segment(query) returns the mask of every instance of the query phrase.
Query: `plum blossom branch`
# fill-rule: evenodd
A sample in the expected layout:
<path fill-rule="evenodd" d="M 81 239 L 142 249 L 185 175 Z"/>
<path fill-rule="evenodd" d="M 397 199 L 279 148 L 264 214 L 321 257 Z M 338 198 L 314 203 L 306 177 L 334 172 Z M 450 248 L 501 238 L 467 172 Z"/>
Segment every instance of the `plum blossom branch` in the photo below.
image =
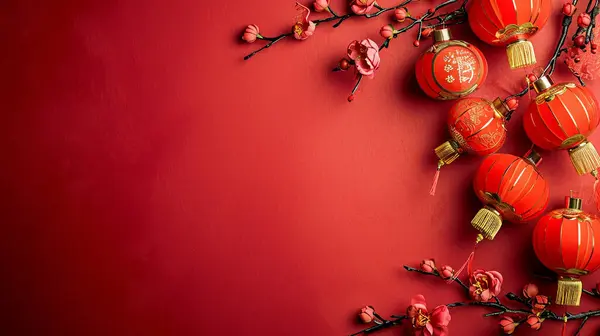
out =
<path fill-rule="evenodd" d="M 539 330 L 545 320 L 558 321 L 566 325 L 570 321 L 581 320 L 579 325 L 574 335 L 579 335 L 581 331 L 590 318 L 600 317 L 600 310 L 594 310 L 573 314 L 568 312 L 562 315 L 557 314 L 548 308 L 551 304 L 548 296 L 540 295 L 537 285 L 529 284 L 524 287 L 522 295 L 518 295 L 510 292 L 505 295 L 505 299 L 519 304 L 522 308 L 515 308 L 505 305 L 498 296 L 502 283 L 502 277 L 499 272 L 478 270 L 472 272 L 469 277 L 469 283 L 454 278 L 454 270 L 449 266 L 444 266 L 438 270 L 433 260 L 423 260 L 418 268 L 403 266 L 407 271 L 435 277 L 446 281 L 451 279 L 468 293 L 471 300 L 462 302 L 455 302 L 438 306 L 430 312 L 427 309 L 423 295 L 418 295 L 413 298 L 404 315 L 392 315 L 390 320 L 381 317 L 372 306 L 363 307 L 358 316 L 363 323 L 372 323 L 376 324 L 350 335 L 354 336 L 368 334 L 395 326 L 401 325 L 404 320 L 409 320 L 416 334 L 427 330 L 427 334 L 446 335 L 450 318 L 449 309 L 471 306 L 482 307 L 493 310 L 482 316 L 487 317 L 497 316 L 501 318 L 499 325 L 501 330 L 507 334 L 512 334 L 516 328 L 522 325 L 527 325 L 534 330 Z M 583 293 L 593 297 L 600 297 L 600 283 L 593 290 L 583 290 Z"/>
<path fill-rule="evenodd" d="M 398 5 L 388 8 L 384 8 L 377 5 L 378 11 L 372 14 L 366 14 L 367 18 L 377 16 L 387 11 L 394 10 L 394 16 L 397 22 L 403 22 L 408 20 L 408 24 L 397 30 L 390 24 L 381 28 L 380 35 L 385 38 L 384 42 L 379 46 L 373 41 L 368 39 L 360 42 L 364 47 L 358 46 L 359 41 L 353 41 L 348 48 L 348 58 L 343 58 L 332 71 L 339 71 L 348 70 L 353 64 L 356 68 L 357 74 L 357 79 L 351 94 L 348 98 L 348 101 L 353 101 L 363 76 L 373 77 L 374 71 L 378 69 L 380 60 L 379 52 L 388 47 L 392 39 L 396 38 L 401 34 L 418 27 L 416 39 L 413 43 L 414 47 L 419 47 L 421 38 L 430 36 L 434 28 L 441 26 L 447 26 L 465 23 L 467 18 L 466 5 L 469 0 L 447 0 L 440 4 L 427 10 L 428 11 L 419 17 L 412 17 L 405 6 L 412 2 L 412 0 L 407 0 Z M 462 1 L 461 6 L 457 9 L 448 13 L 436 14 L 439 10 Z"/>
<path fill-rule="evenodd" d="M 303 14 L 292 27 L 290 32 L 283 33 L 275 37 L 270 38 L 260 35 L 258 26 L 254 25 L 250 25 L 247 27 L 256 27 L 256 31 L 248 36 L 248 28 L 241 38 L 250 44 L 258 40 L 269 41 L 266 45 L 245 56 L 243 60 L 247 60 L 266 49 L 286 38 L 292 36 L 299 40 L 303 40 L 312 35 L 315 28 L 321 24 L 336 21 L 331 28 L 337 28 L 346 20 L 356 17 L 363 17 L 368 19 L 377 17 L 384 13 L 400 8 L 416 0 L 404 0 L 394 6 L 385 8 L 377 4 L 375 0 L 354 0 L 350 1 L 350 8 L 351 12 L 343 15 L 339 15 L 330 7 L 330 0 L 317 0 L 313 2 L 314 11 L 330 13 L 328 17 L 322 19 L 312 20 L 308 20 L 310 15 L 310 10 L 306 7 L 297 3 L 297 8 L 300 7 Z M 309 35 L 305 38 L 299 38 L 302 33 L 312 29 Z M 378 10 L 375 12 L 371 12 L 373 8 Z"/>

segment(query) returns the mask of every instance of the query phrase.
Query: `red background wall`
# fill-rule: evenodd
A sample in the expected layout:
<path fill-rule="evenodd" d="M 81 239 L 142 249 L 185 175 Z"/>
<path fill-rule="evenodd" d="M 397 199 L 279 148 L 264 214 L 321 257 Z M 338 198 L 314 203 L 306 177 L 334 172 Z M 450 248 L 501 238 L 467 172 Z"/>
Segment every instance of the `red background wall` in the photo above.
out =
<path fill-rule="evenodd" d="M 356 101 L 349 105 L 345 99 L 353 84 L 351 73 L 330 73 L 351 40 L 369 37 L 381 43 L 378 31 L 388 18 L 346 21 L 338 30 L 322 25 L 308 41 L 285 41 L 245 63 L 241 58 L 258 46 L 239 42 L 239 33 L 247 23 L 257 23 L 268 36 L 287 30 L 295 14 L 293 1 L 88 0 L 47 2 L 22 0 L 6 3 L 1 13 L 1 36 L 6 45 L 0 61 L 2 72 L 2 169 L 1 236 L 2 330 L 5 335 L 343 335 L 362 328 L 353 321 L 357 308 L 371 303 L 383 314 L 402 313 L 413 295 L 423 293 L 432 306 L 463 299 L 460 289 L 437 280 L 403 272 L 401 265 L 418 263 L 422 258 L 435 257 L 440 264 L 459 265 L 468 253 L 475 235 L 468 222 L 479 206 L 471 190 L 471 177 L 480 160 L 465 157 L 443 170 L 437 196 L 427 195 L 436 162 L 432 149 L 447 138 L 443 123 L 450 104 L 426 99 L 415 87 L 413 64 L 421 50 L 411 46 L 412 34 L 405 34 L 382 53 L 382 67 L 374 80 L 364 82 Z M 506 291 L 517 291 L 543 269 L 535 259 L 530 242 L 533 225 L 506 225 L 494 242 L 482 245 L 475 265 L 503 272 Z M 579 178 L 571 167 L 566 153 L 547 153 L 541 169 L 552 185 L 550 206 L 558 207 L 570 189 L 588 188 L 592 178 Z M 491 65 L 487 83 L 476 95 L 492 99 L 518 90 L 523 71 L 509 72 L 503 50 L 481 46 Z M 486 310 L 465 308 L 452 311 L 451 335 L 496 335 L 497 319 L 480 317 Z M 540 63 L 546 64 L 559 29 L 558 9 L 546 29 L 534 39 Z M 520 124 L 521 108 L 509 125 L 510 139 L 502 151 L 521 155 L 530 147 Z M 545 322 L 543 335 L 559 334 L 560 323 Z M 476 41 L 466 26 L 455 30 L 455 36 Z M 600 307 L 600 302 L 585 298 L 580 311 Z M 583 335 L 596 335 L 600 324 L 591 322 Z M 586 287 L 593 287 L 600 275 L 586 277 Z M 419 13 L 434 1 L 427 0 L 413 8 Z M 392 0 L 380 0 L 382 6 L 394 5 Z M 571 79 L 562 70 L 555 77 Z M 333 1 L 338 11 L 345 1 Z M 551 283 L 545 293 L 553 295 Z"/>

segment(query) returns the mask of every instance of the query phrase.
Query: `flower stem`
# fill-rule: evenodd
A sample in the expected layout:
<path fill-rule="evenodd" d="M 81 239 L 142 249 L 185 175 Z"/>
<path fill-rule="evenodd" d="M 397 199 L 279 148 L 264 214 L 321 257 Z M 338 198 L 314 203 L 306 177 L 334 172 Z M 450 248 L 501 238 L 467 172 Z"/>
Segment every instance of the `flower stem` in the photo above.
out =
<path fill-rule="evenodd" d="M 392 320 L 386 320 L 382 323 L 362 330 L 352 334 L 349 336 L 354 336 L 367 334 L 392 327 L 397 325 L 401 325 L 402 320 L 409 318 L 406 316 L 399 316 Z"/>
<path fill-rule="evenodd" d="M 292 35 L 294 33 L 291 32 L 283 34 L 273 38 L 265 37 L 261 38 L 264 40 L 271 41 L 264 46 L 249 54 L 244 57 L 244 61 L 249 59 L 261 51 L 270 47 L 274 44 L 287 37 Z"/>

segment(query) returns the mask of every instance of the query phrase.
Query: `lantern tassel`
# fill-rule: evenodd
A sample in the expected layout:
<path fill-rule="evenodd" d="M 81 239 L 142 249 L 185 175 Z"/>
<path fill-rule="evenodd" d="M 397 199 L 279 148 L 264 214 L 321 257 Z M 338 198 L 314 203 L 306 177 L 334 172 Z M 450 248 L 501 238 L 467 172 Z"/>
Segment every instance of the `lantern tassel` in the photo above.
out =
<path fill-rule="evenodd" d="M 443 166 L 443 162 L 441 160 L 438 164 L 436 172 L 434 176 L 433 182 L 429 193 L 432 196 L 434 196 L 436 191 L 437 185 L 439 180 L 441 168 Z"/>
<path fill-rule="evenodd" d="M 492 208 L 486 206 L 478 211 L 478 212 L 472 220 L 471 223 L 474 228 L 481 232 L 486 239 L 493 240 L 495 236 L 499 231 L 502 225 L 502 218 L 499 212 Z"/>
<path fill-rule="evenodd" d="M 509 62 L 510 68 L 514 70 L 515 69 L 527 67 L 536 64 L 536 58 L 534 50 L 532 43 L 526 40 L 521 40 L 511 44 L 507 48 L 507 54 Z"/>
<path fill-rule="evenodd" d="M 558 282 L 557 294 L 556 297 L 555 302 L 557 305 L 572 306 L 580 306 L 580 301 L 581 295 L 583 288 L 582 282 L 578 279 L 568 278 L 560 278 Z"/>
<path fill-rule="evenodd" d="M 573 165 L 579 175 L 592 174 L 594 170 L 600 169 L 600 156 L 597 152 L 593 144 L 587 141 L 574 148 L 569 150 L 569 155 Z"/>
<path fill-rule="evenodd" d="M 566 315 L 566 313 L 563 317 L 563 322 L 565 323 L 563 323 L 561 336 L 566 336 L 567 326 L 568 319 Z"/>
<path fill-rule="evenodd" d="M 484 238 L 482 234 L 478 234 L 477 237 L 475 244 L 472 251 L 469 255 L 465 262 L 463 264 L 458 270 L 454 272 L 453 276 L 446 282 L 450 284 L 456 280 L 459 276 L 465 269 L 466 268 L 469 275 L 472 273 L 472 264 L 475 256 L 475 252 L 478 245 Z"/>

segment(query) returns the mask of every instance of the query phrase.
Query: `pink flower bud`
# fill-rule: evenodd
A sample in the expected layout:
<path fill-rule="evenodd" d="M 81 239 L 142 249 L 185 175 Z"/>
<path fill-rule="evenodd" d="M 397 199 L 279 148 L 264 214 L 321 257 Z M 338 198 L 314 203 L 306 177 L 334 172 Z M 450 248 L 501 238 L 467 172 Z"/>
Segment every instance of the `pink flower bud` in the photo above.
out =
<path fill-rule="evenodd" d="M 427 37 L 428 37 L 432 34 L 433 30 L 432 28 L 424 28 L 422 31 L 422 36 Z"/>
<path fill-rule="evenodd" d="M 578 17 L 577 19 L 577 23 L 579 27 L 584 28 L 588 28 L 591 23 L 591 18 L 589 14 L 585 13 L 581 13 Z"/>
<path fill-rule="evenodd" d="M 549 301 L 547 296 L 541 295 L 536 295 L 533 299 L 532 304 L 533 302 L 533 308 L 534 312 L 539 312 L 544 311 L 547 306 L 549 305 Z"/>
<path fill-rule="evenodd" d="M 366 306 L 361 309 L 358 315 L 359 320 L 363 323 L 369 323 L 373 321 L 374 317 L 374 309 L 370 306 Z"/>
<path fill-rule="evenodd" d="M 526 323 L 532 328 L 530 329 L 536 330 L 536 331 L 540 329 L 543 321 L 537 316 L 535 315 L 531 315 L 527 318 Z"/>
<path fill-rule="evenodd" d="M 538 286 L 532 283 L 528 283 L 530 284 L 525 285 L 523 289 L 523 295 L 524 297 L 529 299 L 533 298 L 538 295 L 539 291 Z"/>
<path fill-rule="evenodd" d="M 519 104 L 517 99 L 516 98 L 512 98 L 507 101 L 506 100 L 506 104 L 511 111 L 513 111 L 517 109 Z"/>
<path fill-rule="evenodd" d="M 394 17 L 398 22 L 402 22 L 409 16 L 406 10 L 402 8 L 397 8 L 394 12 Z"/>
<path fill-rule="evenodd" d="M 413 43 L 413 44 L 415 47 L 419 47 L 420 45 L 420 44 L 419 40 L 415 40 Z"/>
<path fill-rule="evenodd" d="M 355 96 L 354 94 L 350 94 L 352 95 L 348 96 L 347 100 L 349 101 L 347 102 L 352 102 L 354 100 Z"/>
<path fill-rule="evenodd" d="M 451 266 L 447 265 L 443 265 L 440 271 L 440 274 L 443 279 L 449 279 L 453 277 L 454 275 L 454 270 Z"/>
<path fill-rule="evenodd" d="M 420 267 L 421 270 L 427 272 L 432 272 L 436 269 L 435 266 L 434 260 L 430 259 L 426 259 L 421 262 Z"/>
<path fill-rule="evenodd" d="M 537 80 L 537 76 L 535 76 L 535 75 L 531 73 L 527 75 L 527 81 L 528 79 L 529 83 L 531 83 L 535 82 Z"/>
<path fill-rule="evenodd" d="M 339 63 L 339 68 L 342 70 L 348 70 L 350 67 L 350 62 L 345 58 L 343 58 Z"/>
<path fill-rule="evenodd" d="M 502 331 L 503 332 L 508 335 L 513 334 L 518 324 L 514 322 L 514 321 L 511 317 L 505 316 L 500 320 L 499 324 Z"/>
<path fill-rule="evenodd" d="M 382 37 L 387 39 L 393 37 L 394 33 L 394 29 L 393 26 L 389 25 L 386 25 L 382 27 L 380 31 L 380 34 Z"/>
<path fill-rule="evenodd" d="M 313 6 L 316 12 L 322 12 L 326 10 L 328 10 L 329 6 L 330 0 L 315 0 L 313 4 Z"/>
<path fill-rule="evenodd" d="M 562 9 L 562 13 L 567 16 L 572 16 L 574 13 L 576 9 L 576 7 L 570 2 L 568 2 L 564 4 Z"/>
<path fill-rule="evenodd" d="M 262 38 L 262 37 L 259 33 L 259 27 L 256 25 L 252 24 L 247 26 L 242 36 L 242 39 L 248 43 L 252 43 L 255 42 L 257 38 Z"/>
<path fill-rule="evenodd" d="M 585 37 L 584 35 L 580 35 L 576 37 L 574 41 L 575 46 L 579 47 L 583 47 L 585 44 Z"/>

